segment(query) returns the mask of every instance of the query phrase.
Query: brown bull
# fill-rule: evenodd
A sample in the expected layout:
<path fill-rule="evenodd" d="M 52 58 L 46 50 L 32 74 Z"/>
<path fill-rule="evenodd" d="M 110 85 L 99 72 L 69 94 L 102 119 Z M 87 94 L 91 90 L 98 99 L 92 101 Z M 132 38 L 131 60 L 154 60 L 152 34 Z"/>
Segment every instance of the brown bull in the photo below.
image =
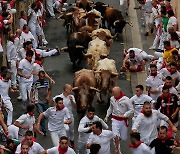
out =
<path fill-rule="evenodd" d="M 73 90 L 75 95 L 74 95 L 76 100 L 77 106 L 77 112 L 80 113 L 85 114 L 86 111 L 89 106 L 91 106 L 92 102 L 94 98 L 94 96 L 97 90 L 96 87 L 97 86 L 95 76 L 93 71 L 91 70 L 83 69 L 75 73 L 75 76 L 73 84 Z"/>
<path fill-rule="evenodd" d="M 90 11 L 92 7 L 92 4 L 93 2 L 86 0 L 80 0 L 76 2 L 76 6 L 83 9 L 87 11 Z"/>

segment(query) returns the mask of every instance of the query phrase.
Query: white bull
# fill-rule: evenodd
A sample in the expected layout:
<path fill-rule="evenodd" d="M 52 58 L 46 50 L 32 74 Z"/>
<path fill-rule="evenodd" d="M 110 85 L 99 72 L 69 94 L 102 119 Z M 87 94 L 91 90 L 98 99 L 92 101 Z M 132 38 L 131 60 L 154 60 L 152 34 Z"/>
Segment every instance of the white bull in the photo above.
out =
<path fill-rule="evenodd" d="M 115 63 L 116 62 L 112 59 L 104 58 L 106 59 L 100 60 L 97 62 L 97 66 L 95 70 L 95 75 L 98 87 L 98 89 L 101 91 L 100 96 L 98 92 L 97 94 L 98 99 L 101 103 L 102 101 L 102 95 L 106 95 L 110 96 L 110 94 L 112 90 L 112 89 L 116 84 L 116 82 L 118 74 Z"/>
<path fill-rule="evenodd" d="M 100 38 L 95 38 L 97 39 L 90 41 L 92 42 L 89 42 L 87 53 L 85 54 L 85 58 L 86 57 L 88 61 L 88 65 L 93 69 L 95 69 L 97 65 L 98 60 L 103 59 L 101 58 L 106 58 L 109 54 L 109 50 L 106 45 L 106 42 L 99 39 Z"/>

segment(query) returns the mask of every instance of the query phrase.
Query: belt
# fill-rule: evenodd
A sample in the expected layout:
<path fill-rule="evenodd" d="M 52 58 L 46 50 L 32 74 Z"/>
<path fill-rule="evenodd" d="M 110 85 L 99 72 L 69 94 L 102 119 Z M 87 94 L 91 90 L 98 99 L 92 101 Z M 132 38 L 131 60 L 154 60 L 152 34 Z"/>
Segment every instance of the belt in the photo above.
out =
<path fill-rule="evenodd" d="M 112 115 L 112 118 L 119 121 L 125 121 L 125 125 L 128 127 L 129 126 L 128 122 L 128 118 L 124 118 Z"/>
<path fill-rule="evenodd" d="M 153 12 L 144 12 L 149 14 Z"/>

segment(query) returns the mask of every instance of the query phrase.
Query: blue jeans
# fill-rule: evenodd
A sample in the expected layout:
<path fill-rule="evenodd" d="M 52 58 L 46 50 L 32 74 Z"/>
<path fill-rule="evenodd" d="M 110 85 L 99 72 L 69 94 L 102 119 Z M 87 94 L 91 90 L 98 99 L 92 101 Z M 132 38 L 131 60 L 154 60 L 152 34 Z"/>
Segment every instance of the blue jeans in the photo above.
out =
<path fill-rule="evenodd" d="M 49 107 L 49 103 L 45 103 L 43 104 L 37 103 L 36 106 L 38 114 L 40 114 L 47 110 Z M 46 133 L 45 120 L 45 119 L 44 117 L 41 121 L 40 125 L 41 127 L 41 131 L 44 133 Z"/>

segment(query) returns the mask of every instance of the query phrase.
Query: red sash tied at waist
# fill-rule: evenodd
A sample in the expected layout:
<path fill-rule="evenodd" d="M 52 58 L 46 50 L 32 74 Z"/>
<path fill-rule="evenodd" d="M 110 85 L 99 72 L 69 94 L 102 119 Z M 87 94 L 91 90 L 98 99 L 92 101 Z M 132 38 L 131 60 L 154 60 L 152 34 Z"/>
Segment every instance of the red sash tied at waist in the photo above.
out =
<path fill-rule="evenodd" d="M 125 121 L 125 125 L 128 127 L 129 126 L 128 122 L 128 118 L 124 118 L 112 115 L 112 118 L 119 121 Z"/>

